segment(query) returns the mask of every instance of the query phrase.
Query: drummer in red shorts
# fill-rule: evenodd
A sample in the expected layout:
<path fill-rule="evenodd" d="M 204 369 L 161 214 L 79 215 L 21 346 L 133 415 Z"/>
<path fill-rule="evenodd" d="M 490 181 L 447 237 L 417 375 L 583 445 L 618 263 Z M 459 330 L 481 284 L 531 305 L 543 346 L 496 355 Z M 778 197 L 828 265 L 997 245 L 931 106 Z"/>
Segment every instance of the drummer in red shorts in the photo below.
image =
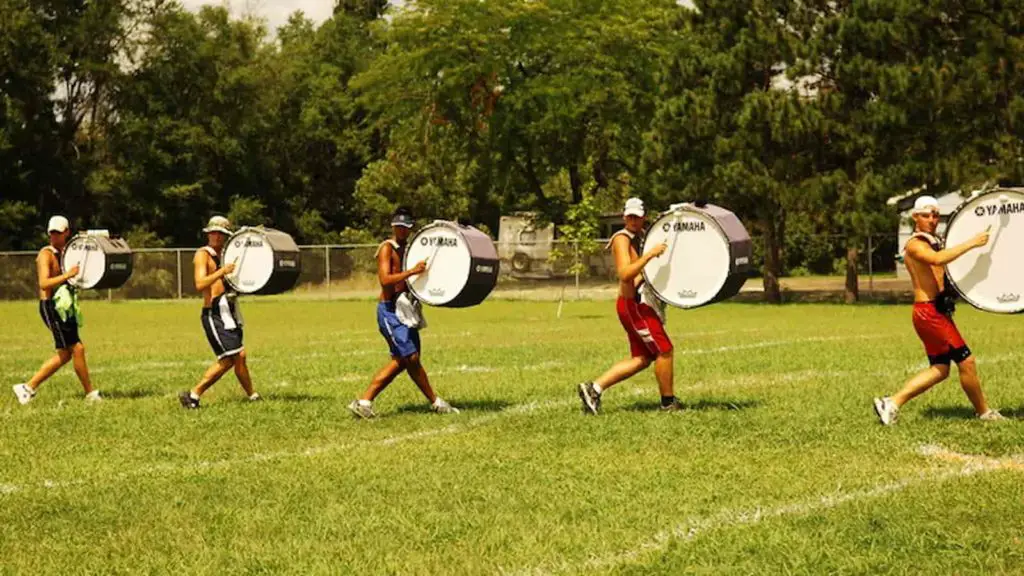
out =
<path fill-rule="evenodd" d="M 631 353 L 630 358 L 619 361 L 594 381 L 581 383 L 577 386 L 584 413 L 595 414 L 599 413 L 602 393 L 614 385 L 645 369 L 653 362 L 661 396 L 661 409 L 665 411 L 677 411 L 683 408 L 675 398 L 673 388 L 673 346 L 664 330 L 662 321 L 652 308 L 639 301 L 640 285 L 643 280 L 641 272 L 649 261 L 663 254 L 667 247 L 664 243 L 657 245 L 641 257 L 639 253 L 644 232 L 645 213 L 642 201 L 636 197 L 626 201 L 624 213 L 625 229 L 614 234 L 609 245 L 613 251 L 619 284 L 619 292 L 616 307 L 619 319 L 628 337 Z"/>
<path fill-rule="evenodd" d="M 977 416 L 983 420 L 1004 420 L 998 411 L 989 408 L 981 388 L 975 361 L 952 319 L 953 295 L 945 282 L 944 266 L 970 250 L 987 244 L 990 234 L 986 231 L 959 245 L 944 249 L 935 234 L 939 221 L 938 203 L 934 197 L 924 196 L 917 199 L 912 214 L 915 225 L 915 232 L 905 247 L 905 264 L 911 276 L 914 292 L 913 324 L 929 358 L 930 366 L 907 381 L 902 390 L 893 396 L 874 399 L 874 408 L 882 424 L 889 425 L 895 422 L 900 408 L 907 402 L 948 377 L 951 363 L 957 363 L 962 388 L 973 405 Z"/>

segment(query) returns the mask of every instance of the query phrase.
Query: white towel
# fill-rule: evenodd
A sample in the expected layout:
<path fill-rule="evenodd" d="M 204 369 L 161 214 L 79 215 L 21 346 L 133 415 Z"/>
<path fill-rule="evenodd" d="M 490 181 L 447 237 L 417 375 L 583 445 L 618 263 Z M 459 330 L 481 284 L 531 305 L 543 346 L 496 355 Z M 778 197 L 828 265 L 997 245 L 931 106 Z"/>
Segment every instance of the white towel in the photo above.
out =
<path fill-rule="evenodd" d="M 409 328 L 424 329 L 428 326 L 422 312 L 422 306 L 419 300 L 414 297 L 407 291 L 399 295 L 395 303 L 396 314 L 400 322 Z"/>
<path fill-rule="evenodd" d="M 640 302 L 650 307 L 655 313 L 663 324 L 667 322 L 665 303 L 657 297 L 652 287 L 647 282 L 643 282 L 640 287 Z"/>

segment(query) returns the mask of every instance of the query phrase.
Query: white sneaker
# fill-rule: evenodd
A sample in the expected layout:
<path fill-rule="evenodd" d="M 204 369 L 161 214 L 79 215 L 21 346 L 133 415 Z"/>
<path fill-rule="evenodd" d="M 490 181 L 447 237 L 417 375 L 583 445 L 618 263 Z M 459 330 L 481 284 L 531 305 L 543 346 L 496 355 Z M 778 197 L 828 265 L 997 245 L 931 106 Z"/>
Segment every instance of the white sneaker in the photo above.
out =
<path fill-rule="evenodd" d="M 35 397 L 35 392 L 26 384 L 16 384 L 12 389 L 18 400 L 21 405 L 27 404 Z"/>
<path fill-rule="evenodd" d="M 977 417 L 983 421 L 1002 421 L 1007 419 L 996 410 L 990 409 L 985 413 Z"/>
<path fill-rule="evenodd" d="M 899 409 L 892 401 L 889 397 L 874 398 L 874 408 L 881 424 L 887 426 L 893 424 L 897 420 Z"/>
<path fill-rule="evenodd" d="M 95 403 L 103 401 L 103 399 L 100 394 L 99 390 L 94 390 L 85 396 L 85 401 L 88 403 Z"/>
<path fill-rule="evenodd" d="M 437 397 L 432 405 L 432 409 L 435 413 L 442 414 L 458 414 L 460 411 L 456 408 L 452 406 L 440 397 Z"/>
<path fill-rule="evenodd" d="M 352 412 L 355 417 L 361 419 L 368 419 L 375 418 L 376 416 L 372 409 L 372 404 L 364 404 L 357 400 L 353 400 L 348 406 L 349 411 Z"/>

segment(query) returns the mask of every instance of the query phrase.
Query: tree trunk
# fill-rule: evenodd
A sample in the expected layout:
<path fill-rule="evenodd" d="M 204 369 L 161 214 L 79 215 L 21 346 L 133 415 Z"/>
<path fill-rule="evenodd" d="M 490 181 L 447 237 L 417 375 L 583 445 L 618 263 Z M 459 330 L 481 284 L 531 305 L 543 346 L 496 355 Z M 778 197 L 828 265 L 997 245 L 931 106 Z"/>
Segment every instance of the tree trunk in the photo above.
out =
<path fill-rule="evenodd" d="M 780 218 L 779 220 L 771 220 L 766 223 L 765 230 L 765 255 L 764 276 L 763 280 L 765 299 L 768 303 L 780 304 L 782 300 L 779 280 L 782 270 L 782 243 L 783 225 Z"/>
<path fill-rule="evenodd" d="M 582 189 L 583 185 L 582 179 L 579 168 L 576 164 L 570 164 L 568 169 L 572 194 L 572 202 L 574 205 L 578 204 L 582 201 L 583 197 Z"/>
<path fill-rule="evenodd" d="M 848 247 L 847 251 L 846 266 L 845 297 L 845 302 L 849 304 L 856 303 L 859 299 L 859 292 L 857 263 L 859 251 L 857 247 Z"/>

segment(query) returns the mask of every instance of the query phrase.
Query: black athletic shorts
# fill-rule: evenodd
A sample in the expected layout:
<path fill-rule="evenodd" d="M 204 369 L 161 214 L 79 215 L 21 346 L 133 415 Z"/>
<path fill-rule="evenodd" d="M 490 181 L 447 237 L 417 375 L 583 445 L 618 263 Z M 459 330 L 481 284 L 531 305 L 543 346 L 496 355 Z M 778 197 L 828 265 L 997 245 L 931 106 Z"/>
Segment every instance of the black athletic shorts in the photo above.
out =
<path fill-rule="evenodd" d="M 222 294 L 212 300 L 210 308 L 203 308 L 201 316 L 204 330 L 211 348 L 218 359 L 234 356 L 242 352 L 243 348 L 243 334 L 241 314 L 234 299 Z"/>
<path fill-rule="evenodd" d="M 44 323 L 51 333 L 54 339 L 55 348 L 59 350 L 63 349 L 67 349 L 81 342 L 79 335 L 77 321 L 72 314 L 66 321 L 61 320 L 56 310 L 54 300 L 41 300 L 39 303 L 39 309 L 40 315 Z"/>

